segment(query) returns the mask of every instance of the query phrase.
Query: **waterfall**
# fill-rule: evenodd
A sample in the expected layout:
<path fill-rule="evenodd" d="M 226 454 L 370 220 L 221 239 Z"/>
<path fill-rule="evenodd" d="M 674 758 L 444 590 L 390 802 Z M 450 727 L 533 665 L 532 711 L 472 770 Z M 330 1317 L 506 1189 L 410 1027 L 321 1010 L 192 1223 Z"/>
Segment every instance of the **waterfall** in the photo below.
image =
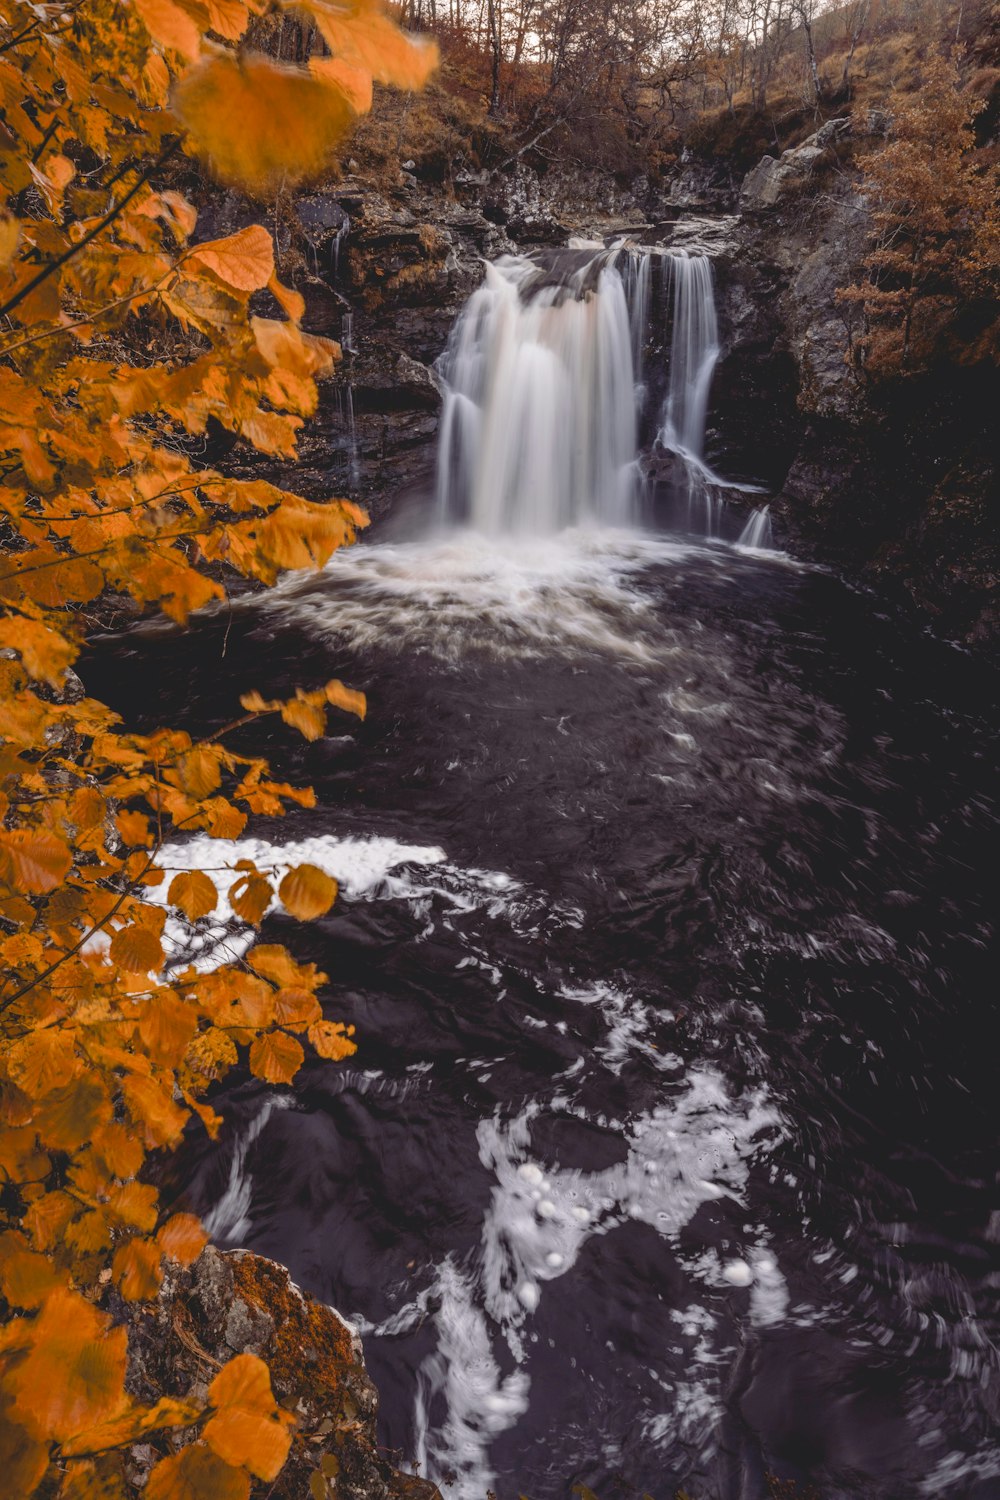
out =
<path fill-rule="evenodd" d="M 588 522 L 622 526 L 635 519 L 640 481 L 637 459 L 637 361 L 641 357 L 649 284 L 648 269 L 632 267 L 640 253 L 578 246 L 545 258 L 506 257 L 487 267 L 484 285 L 472 295 L 457 322 L 439 368 L 446 387 L 439 442 L 437 496 L 441 519 L 467 522 L 487 533 L 519 531 L 548 532 Z"/>
<path fill-rule="evenodd" d="M 771 550 L 773 545 L 773 537 L 768 505 L 753 510 L 738 539 L 738 545 L 761 550 Z"/>
<path fill-rule="evenodd" d="M 726 491 L 754 492 L 757 486 L 733 483 L 715 472 L 705 461 L 705 429 L 712 381 L 721 350 L 714 292 L 712 261 L 705 255 L 674 250 L 663 261 L 664 290 L 672 306 L 672 327 L 667 389 L 657 442 L 680 462 L 680 483 L 674 485 L 686 513 L 683 520 L 687 530 L 712 538 L 732 537 L 735 528 L 727 516 Z M 767 506 L 754 511 L 738 537 L 738 544 L 766 551 L 772 547 L 772 529 Z"/>
<path fill-rule="evenodd" d="M 660 440 L 663 446 L 679 455 L 691 469 L 702 472 L 709 479 L 715 478 L 704 464 L 704 442 L 709 393 L 720 351 L 711 262 L 706 255 L 670 254 L 663 259 L 664 276 L 673 283 L 673 323 L 666 399 L 664 404 Z"/>
<path fill-rule="evenodd" d="M 437 508 L 441 522 L 467 524 L 484 534 L 549 533 L 584 524 L 627 526 L 638 521 L 643 481 L 638 459 L 639 424 L 646 399 L 644 364 L 653 296 L 653 259 L 661 259 L 663 300 L 673 309 L 666 388 L 657 435 L 659 447 L 674 456 L 668 481 L 681 529 L 712 538 L 737 535 L 722 494 L 752 486 L 734 485 L 712 471 L 705 459 L 705 429 L 711 385 L 720 350 L 711 261 L 707 255 L 661 249 L 651 252 L 621 241 L 611 246 L 573 239 L 567 249 L 504 258 L 487 266 L 485 280 L 460 313 L 438 368 L 445 390 L 438 445 Z M 770 523 L 766 511 L 754 513 L 740 541 L 759 550 L 770 546 Z"/>

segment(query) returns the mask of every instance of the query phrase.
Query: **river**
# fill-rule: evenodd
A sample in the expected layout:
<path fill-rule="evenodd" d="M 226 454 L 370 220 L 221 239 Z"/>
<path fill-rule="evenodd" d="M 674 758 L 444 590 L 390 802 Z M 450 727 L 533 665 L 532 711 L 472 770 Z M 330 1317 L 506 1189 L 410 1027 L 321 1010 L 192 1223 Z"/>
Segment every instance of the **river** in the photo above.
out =
<path fill-rule="evenodd" d="M 401 518 L 327 567 L 176 630 L 143 630 L 93 647 L 84 679 L 140 729 L 165 721 L 203 732 L 228 721 L 251 686 L 272 697 L 337 676 L 369 694 L 365 723 L 343 717 L 313 746 L 269 721 L 240 731 L 233 744 L 267 752 L 279 777 L 313 784 L 317 809 L 251 824 L 245 849 L 266 864 L 309 859 L 339 877 L 342 895 L 327 919 L 301 926 L 273 911 L 262 932 L 328 971 L 327 1014 L 356 1025 L 360 1051 L 349 1063 L 308 1063 L 293 1091 L 235 1077 L 216 1102 L 227 1122 L 217 1145 L 192 1138 L 172 1176 L 222 1243 L 245 1245 L 288 1264 L 296 1281 L 358 1322 L 382 1401 L 382 1441 L 443 1484 L 449 1500 L 557 1500 L 581 1482 L 601 1498 L 747 1500 L 790 1494 L 769 1473 L 825 1500 L 1000 1496 L 995 1035 L 996 681 L 984 664 L 915 632 L 868 595 L 780 553 L 657 527 L 653 512 L 622 514 L 561 516 L 536 532 L 445 517 Z M 245 851 L 196 838 L 172 855 L 214 869 Z M 205 919 L 194 943 L 221 951 L 248 938 Z M 496 521 L 504 490 L 492 472 L 487 486 Z"/>

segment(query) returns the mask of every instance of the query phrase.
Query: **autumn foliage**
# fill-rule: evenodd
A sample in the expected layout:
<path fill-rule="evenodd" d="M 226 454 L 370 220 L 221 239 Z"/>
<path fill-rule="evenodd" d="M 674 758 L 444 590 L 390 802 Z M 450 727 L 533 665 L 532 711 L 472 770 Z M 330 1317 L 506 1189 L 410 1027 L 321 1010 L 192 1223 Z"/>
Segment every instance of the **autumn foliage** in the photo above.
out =
<path fill-rule="evenodd" d="M 996 169 L 977 160 L 973 124 L 984 103 L 963 90 L 956 61 L 939 55 L 927 61 L 919 89 L 907 95 L 890 97 L 890 134 L 886 143 L 859 158 L 863 190 L 871 216 L 871 243 L 863 262 L 863 280 L 839 293 L 842 301 L 862 309 L 863 327 L 852 348 L 856 364 L 878 378 L 919 370 L 946 355 L 964 362 L 996 358 L 999 344 L 995 302 L 1000 272 L 1000 212 Z M 956 336 L 956 321 L 965 310 L 975 311 L 977 302 L 982 310 Z"/>
<path fill-rule="evenodd" d="M 205 1091 L 239 1060 L 268 1083 L 288 1084 L 307 1053 L 338 1060 L 355 1050 L 347 1027 L 324 1018 L 317 994 L 326 976 L 267 943 L 210 972 L 165 967 L 164 926 L 169 905 L 194 922 L 214 911 L 220 893 L 203 872 L 177 872 L 167 886 L 157 855 L 166 836 L 195 829 L 223 839 L 239 836 L 249 814 L 278 815 L 289 804 L 312 806 L 312 793 L 274 781 L 264 761 L 173 729 L 135 736 L 71 674 L 89 608 L 117 593 L 179 620 L 221 594 L 227 569 L 268 585 L 285 569 L 322 565 L 365 521 L 348 502 L 311 503 L 262 480 L 236 482 L 192 457 L 211 420 L 273 459 L 289 456 L 339 348 L 302 330 L 303 299 L 277 278 L 270 234 L 258 225 L 221 240 L 198 242 L 195 208 L 163 175 L 190 154 L 246 192 L 269 192 L 319 170 L 371 94 L 371 79 L 418 87 L 434 64 L 433 52 L 397 30 L 372 0 L 301 0 L 296 8 L 325 43 L 311 62 L 294 68 L 248 52 L 241 39 L 267 0 L 74 0 L 56 5 L 0 0 L 0 462 L 0 958 L 0 1295 L 9 1318 L 0 1338 L 0 1494 L 110 1500 L 128 1493 L 121 1454 L 140 1438 L 160 1454 L 143 1491 L 149 1500 L 246 1500 L 254 1481 L 273 1482 L 293 1441 L 293 1419 L 276 1406 L 266 1364 L 242 1354 L 188 1396 L 141 1405 L 126 1392 L 127 1335 L 108 1313 L 109 1298 L 153 1298 L 167 1261 L 191 1264 L 207 1238 L 194 1215 L 162 1213 L 156 1189 L 142 1178 L 147 1152 L 176 1146 L 187 1128 L 219 1130 Z M 325 872 L 302 864 L 279 882 L 244 860 L 234 866 L 227 899 L 243 921 L 258 926 L 275 896 L 292 916 L 308 920 L 329 910 L 337 889 Z M 324 732 L 327 712 L 364 714 L 364 698 L 334 682 L 279 702 L 246 696 L 233 721 L 274 713 L 312 739 Z M 251 299 L 269 296 L 270 317 L 251 312 Z"/>

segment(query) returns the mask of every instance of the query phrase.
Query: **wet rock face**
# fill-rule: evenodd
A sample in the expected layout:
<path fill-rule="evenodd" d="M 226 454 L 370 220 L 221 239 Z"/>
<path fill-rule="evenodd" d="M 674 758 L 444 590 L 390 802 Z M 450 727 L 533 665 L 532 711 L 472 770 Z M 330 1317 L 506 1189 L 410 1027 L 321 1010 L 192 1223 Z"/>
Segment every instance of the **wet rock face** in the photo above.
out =
<path fill-rule="evenodd" d="M 205 1390 L 220 1366 L 237 1353 L 252 1353 L 268 1361 L 277 1401 L 295 1416 L 297 1424 L 288 1463 L 267 1493 L 270 1500 L 302 1500 L 309 1495 L 340 1500 L 441 1500 L 434 1484 L 397 1471 L 376 1444 L 377 1394 L 365 1370 L 357 1334 L 335 1311 L 299 1292 L 282 1266 L 248 1252 L 222 1252 L 209 1246 L 190 1270 L 169 1269 L 158 1299 L 151 1305 L 121 1304 L 116 1310 L 129 1329 L 128 1390 L 141 1401 Z M 130 1482 L 140 1486 L 157 1460 L 171 1449 L 169 1433 L 135 1446 L 130 1453 Z"/>

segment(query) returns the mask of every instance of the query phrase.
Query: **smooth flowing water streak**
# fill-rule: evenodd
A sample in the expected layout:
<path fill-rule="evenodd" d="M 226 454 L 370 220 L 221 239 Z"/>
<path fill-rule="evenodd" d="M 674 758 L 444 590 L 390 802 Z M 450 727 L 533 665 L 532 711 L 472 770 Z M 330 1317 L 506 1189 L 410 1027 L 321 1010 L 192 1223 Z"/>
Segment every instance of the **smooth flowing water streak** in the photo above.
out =
<path fill-rule="evenodd" d="M 467 523 L 485 533 L 546 533 L 589 522 L 621 526 L 635 520 L 641 478 L 637 462 L 636 363 L 649 288 L 648 270 L 629 270 L 632 310 L 619 262 L 631 266 L 631 256 L 619 248 L 573 248 L 548 259 L 508 256 L 487 267 L 485 280 L 460 314 L 439 369 L 447 387 L 439 437 L 437 496 L 439 515 L 446 522 Z"/>
<path fill-rule="evenodd" d="M 715 471 L 705 460 L 706 426 L 712 382 L 721 352 L 712 260 L 705 254 L 678 249 L 665 256 L 662 263 L 663 291 L 671 310 L 671 340 L 668 369 L 668 384 L 656 442 L 675 457 L 680 467 L 679 482 L 674 485 L 686 503 L 685 530 L 717 540 L 735 536 L 733 521 L 727 518 L 727 491 L 757 492 L 757 486 L 733 482 Z M 736 542 L 762 550 L 772 550 L 773 540 L 768 508 L 755 509 Z"/>
<path fill-rule="evenodd" d="M 663 410 L 660 440 L 663 445 L 686 460 L 688 464 L 714 478 L 704 464 L 704 443 L 709 394 L 714 371 L 721 351 L 715 301 L 711 260 L 705 255 L 670 254 L 662 259 L 663 273 L 668 285 L 673 285 L 673 320 L 669 366 L 669 383 Z"/>
<path fill-rule="evenodd" d="M 771 550 L 773 546 L 773 535 L 770 517 L 770 507 L 766 505 L 753 510 L 738 539 L 738 545 L 759 550 Z"/>

